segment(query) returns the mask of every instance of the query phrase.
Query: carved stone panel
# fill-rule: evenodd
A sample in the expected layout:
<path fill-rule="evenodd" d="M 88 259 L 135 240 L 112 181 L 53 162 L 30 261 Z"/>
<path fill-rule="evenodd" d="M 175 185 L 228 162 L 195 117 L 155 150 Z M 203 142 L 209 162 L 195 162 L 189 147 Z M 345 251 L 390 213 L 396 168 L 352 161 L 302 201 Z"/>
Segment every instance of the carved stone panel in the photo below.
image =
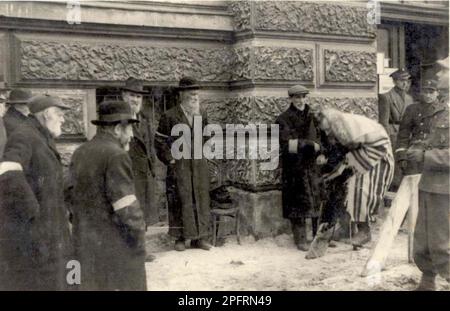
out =
<path fill-rule="evenodd" d="M 251 5 L 250 1 L 246 0 L 240 1 L 230 1 L 228 6 L 228 10 L 233 16 L 233 21 L 234 29 L 238 31 L 248 30 L 252 28 L 251 21 Z"/>
<path fill-rule="evenodd" d="M 32 89 L 33 95 L 47 94 L 59 97 L 65 105 L 70 106 L 69 110 L 65 111 L 64 118 L 65 120 L 62 126 L 63 139 L 64 137 L 87 138 L 87 115 L 88 95 L 86 90 L 62 89 Z"/>
<path fill-rule="evenodd" d="M 376 53 L 362 51 L 332 50 L 325 49 L 323 52 L 324 61 L 324 82 L 341 82 L 345 83 L 352 82 L 362 82 L 375 83 L 377 78 L 376 67 Z"/>
<path fill-rule="evenodd" d="M 289 32 L 301 32 L 313 34 L 319 34 L 353 36 L 375 38 L 375 27 L 367 23 L 367 9 L 364 7 L 357 7 L 343 3 L 335 4 L 319 2 L 315 3 L 300 1 L 255 1 L 255 29 L 260 30 L 280 31 Z"/>
<path fill-rule="evenodd" d="M 312 81 L 314 76 L 313 73 L 313 53 L 312 49 L 296 48 L 270 47 L 255 47 L 255 66 L 253 66 L 255 70 L 254 79 L 259 80 L 284 80 L 307 81 Z"/>
<path fill-rule="evenodd" d="M 202 81 L 227 81 L 231 79 L 230 65 L 235 57 L 230 48 L 207 48 L 203 49 L 191 48 L 140 46 L 131 45 L 127 46 L 109 43 L 99 44 L 84 42 L 57 42 L 34 40 L 21 40 L 20 45 L 20 79 L 25 80 L 57 80 L 80 81 L 98 80 L 109 81 L 124 80 L 130 76 L 135 76 L 148 81 L 177 81 L 183 75 L 191 75 Z"/>

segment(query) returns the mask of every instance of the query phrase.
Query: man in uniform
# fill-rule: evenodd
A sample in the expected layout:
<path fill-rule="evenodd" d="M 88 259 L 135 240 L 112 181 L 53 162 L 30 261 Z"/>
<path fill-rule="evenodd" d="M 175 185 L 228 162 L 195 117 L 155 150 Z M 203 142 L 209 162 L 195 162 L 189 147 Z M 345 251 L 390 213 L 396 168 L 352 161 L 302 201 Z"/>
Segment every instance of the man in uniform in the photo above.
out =
<path fill-rule="evenodd" d="M 288 91 L 290 105 L 287 110 L 278 117 L 276 123 L 279 124 L 280 136 L 280 145 L 282 176 L 282 197 L 283 217 L 290 220 L 294 238 L 294 242 L 299 250 L 308 251 L 309 247 L 307 242 L 306 219 L 313 216 L 313 235 L 317 228 L 317 220 L 320 201 L 318 171 L 316 163 L 316 156 L 320 149 L 320 131 L 317 122 L 306 101 L 306 97 L 309 92 L 308 89 L 301 85 L 292 86 Z"/>
<path fill-rule="evenodd" d="M 420 174 L 422 169 L 420 163 L 413 161 L 408 161 L 407 154 L 407 150 L 410 148 L 414 148 L 423 149 L 423 144 L 429 137 L 431 127 L 431 123 L 437 110 L 435 109 L 441 109 L 438 98 L 439 94 L 436 80 L 427 80 L 422 84 L 420 97 L 420 103 L 413 104 L 407 107 L 401 122 L 397 139 L 397 148 L 395 152 L 397 158 L 404 175 L 409 175 Z"/>
<path fill-rule="evenodd" d="M 413 103 L 412 97 L 407 93 L 410 87 L 410 74 L 404 69 L 399 69 L 390 75 L 392 78 L 395 85 L 389 92 L 379 95 L 379 122 L 383 125 L 390 137 L 393 150 L 396 150 L 396 140 L 400 123 L 407 107 Z M 391 189 L 395 191 L 400 184 L 402 176 L 400 169 L 396 167 L 394 175 L 394 179 L 391 185 Z"/>
<path fill-rule="evenodd" d="M 30 91 L 21 89 L 13 89 L 10 93 L 7 101 L 6 102 L 7 107 L 7 111 L 4 116 L 3 119 L 6 130 L 8 136 L 17 128 L 21 127 L 23 125 L 28 123 L 28 118 L 30 111 L 28 103 L 33 94 Z"/>
<path fill-rule="evenodd" d="M 179 125 L 188 126 L 193 134 L 194 116 L 202 119 L 202 129 L 207 123 L 207 116 L 200 106 L 198 91 L 200 87 L 196 80 L 190 77 L 182 77 L 179 82 L 178 90 L 179 94 L 179 104 L 167 111 L 162 115 L 156 135 L 155 144 L 158 157 L 167 167 L 166 187 L 169 219 L 169 234 L 176 238 L 175 251 L 185 251 L 185 240 L 190 238 L 192 247 L 208 250 L 212 247 L 207 241 L 209 233 L 210 209 L 210 197 L 209 193 L 210 183 L 208 164 L 206 158 L 195 159 L 193 155 L 194 147 L 189 150 L 190 158 L 175 159 L 171 151 L 172 145 L 176 138 L 171 135 L 172 128 Z M 185 142 L 188 146 L 193 146 L 194 134 L 190 140 Z"/>
<path fill-rule="evenodd" d="M 64 121 L 63 110 L 68 109 L 59 98 L 50 96 L 36 96 L 30 100 L 30 109 L 33 114 L 30 118 L 27 126 L 19 127 L 9 135 L 0 169 L 0 287 L 4 290 L 60 290 L 67 289 L 66 274 L 66 266 L 69 258 L 71 246 L 68 212 L 64 204 L 63 173 L 61 158 L 55 146 L 54 139 L 61 135 L 61 126 Z"/>
<path fill-rule="evenodd" d="M 448 59 L 437 63 L 443 68 L 438 74 L 439 82 L 435 84 L 427 81 L 425 85 L 431 85 L 440 89 L 442 99 L 438 102 L 433 101 L 433 106 L 427 112 L 431 129 L 423 144 L 423 148 L 417 147 L 408 148 L 407 156 L 410 161 L 417 163 L 416 167 L 423 167 L 419 187 L 419 208 L 414 235 L 414 261 L 423 274 L 417 290 L 436 290 L 435 278 L 438 274 L 450 282 L 450 194 L 449 174 L 450 166 L 449 137 L 449 111 L 448 88 Z"/>
<path fill-rule="evenodd" d="M 96 136 L 90 141 L 82 145 L 74 152 L 70 168 L 71 192 L 73 211 L 73 231 L 76 257 L 80 262 L 82 270 L 81 289 L 86 290 L 146 290 L 145 263 L 145 226 L 144 217 L 137 198 L 134 185 L 131 160 L 128 154 L 129 146 L 132 135 L 132 124 L 137 123 L 128 104 L 122 101 L 107 101 L 100 104 L 99 109 L 99 119 L 91 122 L 98 127 Z"/>

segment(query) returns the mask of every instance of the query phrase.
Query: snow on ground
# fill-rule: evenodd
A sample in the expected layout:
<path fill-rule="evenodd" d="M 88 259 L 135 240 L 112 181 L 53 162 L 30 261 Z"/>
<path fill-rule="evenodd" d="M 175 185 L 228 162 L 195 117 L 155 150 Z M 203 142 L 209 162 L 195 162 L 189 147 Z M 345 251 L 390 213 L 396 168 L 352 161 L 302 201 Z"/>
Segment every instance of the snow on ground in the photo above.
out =
<path fill-rule="evenodd" d="M 213 248 L 209 251 L 188 248 L 183 252 L 173 251 L 173 243 L 167 235 L 165 228 L 155 229 L 147 243 L 147 250 L 157 257 L 155 261 L 146 263 L 148 289 L 165 291 L 169 290 L 188 291 L 220 290 L 224 291 L 235 290 L 272 290 L 276 291 L 319 290 L 412 290 L 417 286 L 420 278 L 420 272 L 415 265 L 407 263 L 407 234 L 402 232 L 397 236 L 387 262 L 385 271 L 375 276 L 366 278 L 359 276 L 370 253 L 370 246 L 357 251 L 352 251 L 352 246 L 343 242 L 336 242 L 337 247 L 329 249 L 324 257 L 313 260 L 305 260 L 305 253 L 295 249 L 291 235 L 284 234 L 273 238 L 267 238 L 256 241 L 251 237 L 242 237 L 242 245 L 238 245 L 233 236 L 227 238 L 223 246 Z M 438 289 L 443 288 L 444 282 L 439 279 Z M 375 240 L 378 233 L 375 229 Z"/>

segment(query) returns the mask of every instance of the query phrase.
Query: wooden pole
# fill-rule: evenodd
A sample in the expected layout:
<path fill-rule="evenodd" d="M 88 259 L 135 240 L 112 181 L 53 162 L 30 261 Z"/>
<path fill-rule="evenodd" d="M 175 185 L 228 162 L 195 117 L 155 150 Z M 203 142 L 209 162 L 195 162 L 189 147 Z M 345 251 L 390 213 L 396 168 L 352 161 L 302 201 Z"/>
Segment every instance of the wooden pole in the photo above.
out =
<path fill-rule="evenodd" d="M 396 195 L 392 202 L 392 203 L 386 218 L 382 226 L 381 226 L 379 238 L 360 276 L 368 276 L 380 272 L 384 267 L 385 261 L 388 255 L 396 235 L 411 204 L 412 198 L 412 194 L 417 187 L 418 183 L 420 179 L 420 175 L 411 175 L 403 177 L 403 178 Z M 411 213 L 412 219 L 415 213 Z"/>

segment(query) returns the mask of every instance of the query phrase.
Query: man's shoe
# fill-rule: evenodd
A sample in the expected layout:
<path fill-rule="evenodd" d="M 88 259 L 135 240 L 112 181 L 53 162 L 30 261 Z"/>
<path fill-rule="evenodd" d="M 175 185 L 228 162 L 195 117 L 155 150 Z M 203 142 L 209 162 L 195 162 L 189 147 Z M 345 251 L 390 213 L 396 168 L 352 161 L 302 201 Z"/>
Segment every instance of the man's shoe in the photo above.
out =
<path fill-rule="evenodd" d="M 203 239 L 198 239 L 200 240 L 192 240 L 191 243 L 191 247 L 196 248 L 197 248 L 208 251 L 211 249 L 212 245 L 208 243 Z"/>
<path fill-rule="evenodd" d="M 437 278 L 433 275 L 427 275 L 423 274 L 419 285 L 415 290 L 416 291 L 436 291 L 436 287 L 435 278 Z"/>
<path fill-rule="evenodd" d="M 352 243 L 354 250 L 356 250 L 371 241 L 371 235 L 370 228 L 368 224 L 369 223 L 359 223 L 358 226 L 358 231 L 352 238 Z"/>
<path fill-rule="evenodd" d="M 328 247 L 333 234 L 333 227 L 329 228 L 327 223 L 322 223 L 319 227 L 317 234 L 312 243 L 305 257 L 307 259 L 313 259 L 318 258 L 324 256 Z"/>
<path fill-rule="evenodd" d="M 151 262 L 155 260 L 156 258 L 155 256 L 151 254 L 147 254 L 145 260 L 147 262 Z"/>
<path fill-rule="evenodd" d="M 185 251 L 186 247 L 185 246 L 185 241 L 180 239 L 175 242 L 174 250 L 175 249 L 177 251 Z"/>
<path fill-rule="evenodd" d="M 310 246 L 310 244 L 306 242 L 301 242 L 297 244 L 297 249 L 301 251 L 305 251 L 305 252 L 309 250 Z"/>

